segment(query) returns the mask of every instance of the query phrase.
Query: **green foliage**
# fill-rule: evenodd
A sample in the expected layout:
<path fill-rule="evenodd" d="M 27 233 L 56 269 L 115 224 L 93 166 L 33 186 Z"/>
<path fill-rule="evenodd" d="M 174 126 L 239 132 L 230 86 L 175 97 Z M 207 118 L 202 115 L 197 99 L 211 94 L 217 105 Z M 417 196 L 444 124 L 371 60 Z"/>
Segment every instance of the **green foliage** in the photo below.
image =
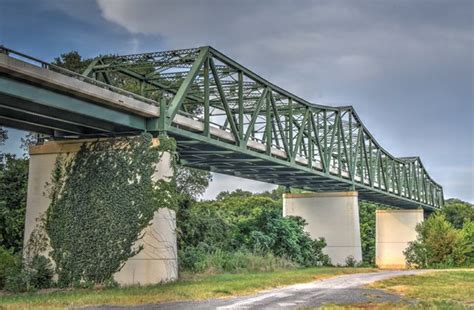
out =
<path fill-rule="evenodd" d="M 192 200 L 196 199 L 204 193 L 212 179 L 210 172 L 191 168 L 182 166 L 176 166 L 176 176 L 175 174 L 176 181 L 177 191 L 182 198 L 180 199 L 185 200 L 187 199 Z"/>
<path fill-rule="evenodd" d="M 11 251 L 9 251 L 0 246 L 0 289 L 4 288 L 6 275 L 7 275 L 9 270 L 15 266 L 15 257 Z"/>
<path fill-rule="evenodd" d="M 445 204 L 441 210 L 441 211 L 445 216 L 447 221 L 451 223 L 455 228 L 460 229 L 462 228 L 465 222 L 469 221 L 474 222 L 474 207 L 472 204 L 462 201 L 458 199 L 449 199 L 445 201 Z"/>
<path fill-rule="evenodd" d="M 4 145 L 6 140 L 8 139 L 8 133 L 6 129 L 0 126 L 0 146 Z M 0 162 L 4 161 L 3 160 L 4 154 L 0 148 Z"/>
<path fill-rule="evenodd" d="M 49 288 L 52 284 L 53 270 L 52 265 L 49 259 L 43 256 L 36 255 L 38 256 L 33 257 L 32 261 L 27 266 L 33 271 L 32 273 L 31 280 L 35 288 Z"/>
<path fill-rule="evenodd" d="M 360 263 L 351 255 L 349 255 L 345 260 L 345 266 L 348 267 L 355 267 Z"/>
<path fill-rule="evenodd" d="M 470 245 L 469 250 L 467 254 L 469 258 L 469 265 L 474 265 L 474 222 L 468 221 L 467 220 L 464 224 L 462 231 L 469 245 Z"/>
<path fill-rule="evenodd" d="M 83 59 L 77 51 L 72 51 L 63 54 L 62 53 L 60 57 L 55 58 L 52 64 L 56 65 L 77 73 L 81 73 L 85 70 L 92 60 L 90 59 Z"/>
<path fill-rule="evenodd" d="M 297 267 L 297 264 L 287 259 L 281 257 L 277 257 L 270 253 L 264 254 L 256 254 L 243 250 L 233 251 L 233 252 L 218 250 L 209 253 L 204 250 L 202 252 L 199 247 L 188 251 L 180 253 L 180 259 L 182 259 L 188 270 L 195 272 L 240 272 L 244 271 L 249 272 L 274 271 L 274 270 Z"/>
<path fill-rule="evenodd" d="M 103 283 L 111 279 L 112 275 L 119 270 L 128 258 L 137 254 L 142 248 L 132 249 L 132 245 L 140 236 L 141 231 L 147 226 L 158 208 L 169 207 L 175 208 L 173 182 L 153 181 L 154 166 L 158 162 L 163 151 L 174 151 L 174 142 L 165 138 L 161 139 L 159 147 L 151 147 L 151 135 L 144 134 L 138 137 L 110 139 L 83 145 L 73 159 L 60 158 L 53 173 L 50 196 L 51 204 L 47 213 L 45 227 L 53 249 L 51 255 L 55 262 L 59 285 L 66 286 L 78 283 Z"/>
<path fill-rule="evenodd" d="M 231 192 L 227 191 L 223 191 L 218 194 L 215 199 L 216 200 L 223 200 L 227 198 L 237 197 L 246 198 L 250 197 L 254 194 L 252 192 L 241 190 L 243 189 L 236 189 L 235 191 Z"/>
<path fill-rule="evenodd" d="M 375 212 L 377 208 L 377 205 L 364 201 L 359 201 L 359 210 L 360 232 L 362 252 L 362 259 L 364 263 L 369 264 L 375 264 Z"/>
<path fill-rule="evenodd" d="M 472 227 L 467 225 L 466 231 L 456 229 L 448 222 L 443 214 L 438 213 L 431 216 L 421 223 L 417 225 L 416 230 L 418 234 L 417 239 L 409 244 L 408 248 L 404 252 L 408 265 L 424 268 L 443 267 L 448 266 L 452 267 L 457 266 L 461 266 L 469 262 L 469 256 L 472 252 L 473 242 L 469 240 Z"/>
<path fill-rule="evenodd" d="M 33 291 L 37 289 L 48 288 L 52 286 L 53 270 L 50 260 L 43 256 L 35 255 L 30 261 L 26 260 L 22 261 L 18 256 L 15 261 L 14 265 L 9 268 L 6 272 L 5 287 L 6 290 L 14 292 L 24 292 Z"/>
<path fill-rule="evenodd" d="M 0 164 L 0 246 L 17 252 L 21 250 L 22 246 L 24 227 L 24 223 L 26 208 L 26 200 L 28 173 L 28 160 L 23 158 L 18 158 L 14 155 L 10 154 L 6 154 Z"/>
<path fill-rule="evenodd" d="M 218 195 L 218 199 L 213 201 L 194 202 L 185 210 L 180 211 L 181 216 L 177 223 L 178 227 L 180 263 L 181 269 L 196 270 L 210 269 L 221 270 L 227 270 L 219 259 L 223 257 L 232 257 L 236 253 L 251 253 L 252 257 L 268 258 L 270 255 L 288 260 L 295 264 L 302 266 L 315 266 L 329 263 L 328 258 L 321 250 L 325 245 L 324 239 L 313 240 L 303 230 L 305 223 L 301 218 L 293 217 L 282 217 L 282 211 L 281 200 L 274 200 L 269 193 L 255 195 L 240 190 L 231 193 L 225 192 Z M 218 264 L 211 269 L 211 262 Z"/>

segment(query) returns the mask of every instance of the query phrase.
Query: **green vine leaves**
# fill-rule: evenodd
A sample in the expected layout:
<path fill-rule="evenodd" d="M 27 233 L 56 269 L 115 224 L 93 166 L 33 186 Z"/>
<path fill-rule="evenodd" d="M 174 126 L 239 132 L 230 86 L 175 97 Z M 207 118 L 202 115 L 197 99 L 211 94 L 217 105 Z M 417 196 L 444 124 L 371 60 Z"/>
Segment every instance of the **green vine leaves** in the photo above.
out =
<path fill-rule="evenodd" d="M 158 145 L 154 145 L 151 135 L 146 133 L 135 137 L 107 139 L 81 145 L 80 151 L 73 157 L 58 157 L 50 186 L 51 203 L 46 216 L 45 228 L 49 237 L 52 249 L 51 256 L 55 262 L 59 285 L 68 286 L 80 283 L 103 283 L 112 279 L 113 274 L 121 268 L 127 259 L 137 254 L 142 248 L 134 248 L 133 244 L 141 237 L 141 232 L 150 222 L 157 208 L 176 208 L 175 179 L 153 181 L 156 166 L 165 152 L 175 153 L 176 146 L 173 138 L 161 137 Z M 175 161 L 171 160 L 171 168 L 175 170 Z"/>

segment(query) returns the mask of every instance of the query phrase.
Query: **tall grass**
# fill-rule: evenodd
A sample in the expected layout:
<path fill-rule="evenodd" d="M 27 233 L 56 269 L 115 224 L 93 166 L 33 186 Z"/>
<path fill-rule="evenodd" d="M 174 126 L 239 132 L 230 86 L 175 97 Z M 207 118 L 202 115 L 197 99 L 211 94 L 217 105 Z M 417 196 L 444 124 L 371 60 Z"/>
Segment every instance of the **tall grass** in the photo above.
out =
<path fill-rule="evenodd" d="M 219 250 L 212 251 L 213 252 L 201 255 L 194 263 L 190 270 L 196 272 L 212 273 L 229 272 L 260 272 L 273 271 L 283 269 L 289 269 L 298 267 L 297 264 L 285 258 L 277 257 L 270 253 L 260 255 L 245 251 L 239 251 L 231 252 Z"/>

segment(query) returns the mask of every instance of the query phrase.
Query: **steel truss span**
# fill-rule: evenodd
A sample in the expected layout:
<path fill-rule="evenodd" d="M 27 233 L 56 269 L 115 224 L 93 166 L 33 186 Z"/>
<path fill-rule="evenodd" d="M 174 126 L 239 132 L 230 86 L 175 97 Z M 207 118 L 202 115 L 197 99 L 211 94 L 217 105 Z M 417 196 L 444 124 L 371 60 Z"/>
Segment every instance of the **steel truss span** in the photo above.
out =
<path fill-rule="evenodd" d="M 158 116 L 146 118 L 146 131 L 171 135 L 177 139 L 180 161 L 184 165 L 271 183 L 316 191 L 336 191 L 357 190 L 361 199 L 403 208 L 423 208 L 431 211 L 443 205 L 443 188 L 429 176 L 419 157 L 396 158 L 381 147 L 361 121 L 353 106 L 335 107 L 313 104 L 269 82 L 211 47 L 206 47 L 120 56 L 114 55 L 97 57 L 80 76 L 48 64 L 42 66 L 109 90 L 121 93 L 147 104 L 156 107 Z"/>

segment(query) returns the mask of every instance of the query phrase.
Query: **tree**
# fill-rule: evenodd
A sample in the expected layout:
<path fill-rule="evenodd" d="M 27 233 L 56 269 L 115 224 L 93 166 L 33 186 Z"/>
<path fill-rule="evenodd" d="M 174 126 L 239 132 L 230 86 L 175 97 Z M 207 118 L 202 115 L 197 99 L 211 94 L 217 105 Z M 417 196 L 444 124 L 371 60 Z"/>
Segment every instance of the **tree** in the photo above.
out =
<path fill-rule="evenodd" d="M 360 233 L 361 240 L 362 254 L 363 261 L 370 264 L 374 264 L 375 262 L 375 212 L 377 208 L 377 205 L 365 201 L 361 201 L 359 204 Z"/>
<path fill-rule="evenodd" d="M 60 55 L 60 57 L 55 58 L 52 64 L 56 65 L 71 71 L 78 73 L 82 73 L 88 66 L 91 63 L 92 59 L 85 59 L 76 51 L 71 51 Z"/>
<path fill-rule="evenodd" d="M 8 137 L 7 130 L 2 127 L 0 127 L 0 146 L 4 144 Z M 3 151 L 2 153 L 0 149 L 0 163 L 3 159 Z"/>
<path fill-rule="evenodd" d="M 458 199 L 449 199 L 445 201 L 445 204 L 441 211 L 445 216 L 447 221 L 451 223 L 456 229 L 461 229 L 466 221 L 474 222 L 474 206 L 467 202 L 462 201 Z"/>
<path fill-rule="evenodd" d="M 243 198 L 250 197 L 253 195 L 252 192 L 241 190 L 243 189 L 237 189 L 232 192 L 226 191 L 222 191 L 216 196 L 216 200 L 223 200 L 229 198 L 235 197 L 239 197 Z"/>
<path fill-rule="evenodd" d="M 176 180 L 177 190 L 183 197 L 183 198 L 195 200 L 200 196 L 203 195 L 208 186 L 210 181 L 212 181 L 212 176 L 210 172 L 182 166 L 178 166 L 176 170 Z"/>
<path fill-rule="evenodd" d="M 468 227 L 464 230 L 456 229 L 446 219 L 445 215 L 441 213 L 436 213 L 416 226 L 416 230 L 418 234 L 416 240 L 409 243 L 408 247 L 404 252 L 408 264 L 423 268 L 450 266 L 460 266 L 468 262 L 469 257 L 472 253 L 473 247 L 471 236 L 467 231 L 472 232 L 472 227 Z"/>
<path fill-rule="evenodd" d="M 11 249 L 16 252 L 20 251 L 22 247 L 25 214 L 26 210 L 26 199 L 28 176 L 28 160 L 23 158 L 18 158 L 14 155 L 10 154 L 6 154 L 3 162 L 0 163 L 0 245 L 7 249 Z"/>
<path fill-rule="evenodd" d="M 7 131 L 5 128 L 1 127 L 0 128 L 0 145 L 3 145 L 4 143 L 7 139 L 8 138 Z"/>

